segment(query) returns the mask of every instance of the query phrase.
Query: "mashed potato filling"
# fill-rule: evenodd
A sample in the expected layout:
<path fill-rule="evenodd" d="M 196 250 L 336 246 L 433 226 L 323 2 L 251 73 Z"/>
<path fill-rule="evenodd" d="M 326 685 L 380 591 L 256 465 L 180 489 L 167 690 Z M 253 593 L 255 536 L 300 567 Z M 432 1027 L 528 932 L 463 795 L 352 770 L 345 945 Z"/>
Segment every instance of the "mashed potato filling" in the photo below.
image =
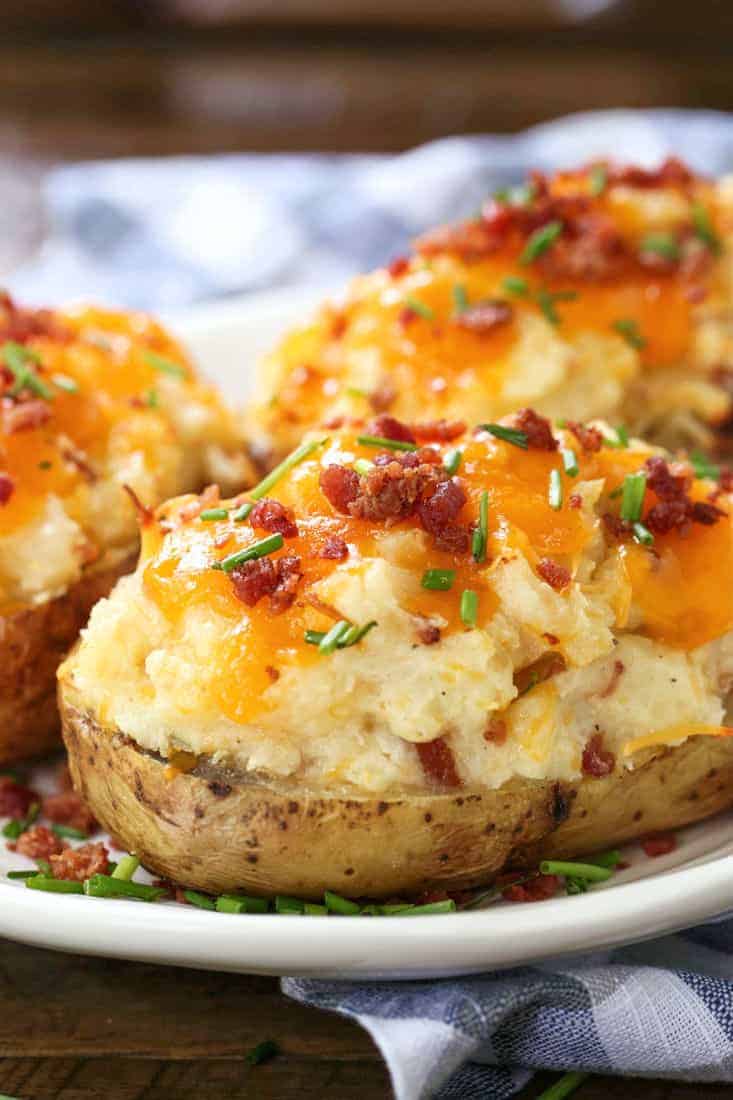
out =
<path fill-rule="evenodd" d="M 611 767 L 634 767 L 624 745 L 656 733 L 659 745 L 684 739 L 679 730 L 720 729 L 733 668 L 733 539 L 728 494 L 636 441 L 624 447 L 605 426 L 550 432 L 547 422 L 521 413 L 496 429 L 390 452 L 345 432 L 312 443 L 310 452 L 262 493 L 225 502 L 221 513 L 188 496 L 164 505 L 144 530 L 141 563 L 93 612 L 81 646 L 61 670 L 100 721 L 166 758 L 184 750 L 225 765 L 323 787 L 379 792 L 459 783 L 467 787 L 497 787 L 513 777 L 572 780 L 587 772 L 590 747 Z M 354 645 L 322 651 L 321 643 L 336 619 L 370 628 Z M 278 528 L 287 534 L 271 552 L 227 569 L 229 560 L 268 539 L 278 543 Z M 436 527 L 435 496 L 454 495 L 453 526 Z M 439 743 L 456 773 L 437 774 L 428 747 Z M 654 615 L 649 610 L 646 585 L 658 585 L 668 569 L 675 580 L 668 590 L 654 589 Z M 694 604 L 699 616 L 690 645 L 680 627 Z M 407 508 L 405 495 L 420 477 L 422 496 Z M 384 417 L 371 434 L 400 433 Z M 462 455 L 457 475 L 444 472 L 456 450 Z M 442 574 L 443 591 L 425 584 L 437 569 Z M 629 501 L 642 487 L 632 517 Z M 355 493 L 345 506 L 344 487 Z"/>

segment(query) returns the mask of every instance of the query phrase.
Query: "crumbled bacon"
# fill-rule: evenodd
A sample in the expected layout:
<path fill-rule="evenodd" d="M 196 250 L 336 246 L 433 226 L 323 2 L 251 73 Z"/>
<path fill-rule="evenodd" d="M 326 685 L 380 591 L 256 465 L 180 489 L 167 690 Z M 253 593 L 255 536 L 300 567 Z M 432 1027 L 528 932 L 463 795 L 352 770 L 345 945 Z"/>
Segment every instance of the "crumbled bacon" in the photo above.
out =
<path fill-rule="evenodd" d="M 610 165 L 606 166 L 608 182 L 612 184 L 624 184 L 641 189 L 650 189 L 667 186 L 685 187 L 694 182 L 695 176 L 689 167 L 681 160 L 675 157 L 667 157 L 656 169 L 646 169 L 642 167 L 633 165 Z"/>
<path fill-rule="evenodd" d="M 687 492 L 691 483 L 691 478 L 686 469 L 681 471 L 674 472 L 663 457 L 656 455 L 646 459 L 645 466 L 648 487 L 662 500 L 671 500 L 684 496 Z"/>
<path fill-rule="evenodd" d="M 440 419 L 433 421 L 417 423 L 412 426 L 413 434 L 419 439 L 432 442 L 451 442 L 465 433 L 467 425 L 462 421 L 448 421 L 444 419 Z"/>
<path fill-rule="evenodd" d="M 400 421 L 386 414 L 382 414 L 370 421 L 365 434 L 385 439 L 413 444 L 416 442 L 415 436 L 409 427 Z"/>
<path fill-rule="evenodd" d="M 708 526 L 717 522 L 720 517 L 727 514 L 711 502 L 696 502 L 691 500 L 688 495 L 692 479 L 686 467 L 678 466 L 671 468 L 661 456 L 654 456 L 646 460 L 647 484 L 659 499 L 649 510 L 643 522 L 655 534 L 666 534 L 675 529 L 684 533 L 693 521 Z"/>
<path fill-rule="evenodd" d="M 646 855 L 651 858 L 659 857 L 673 852 L 677 847 L 677 840 L 675 835 L 671 833 L 659 833 L 648 836 L 641 841 L 641 846 Z"/>
<path fill-rule="evenodd" d="M 489 720 L 482 736 L 486 742 L 501 745 L 505 744 L 508 734 L 506 721 L 492 716 Z"/>
<path fill-rule="evenodd" d="M 407 327 L 417 319 L 418 314 L 415 310 L 408 306 L 400 310 L 397 316 L 397 321 L 400 326 L 404 328 Z"/>
<path fill-rule="evenodd" d="M 46 337 L 65 343 L 72 338 L 72 333 L 60 319 L 49 309 L 30 309 L 17 306 L 11 296 L 6 292 L 0 292 L 0 342 L 10 341 L 22 344 L 35 337 Z"/>
<path fill-rule="evenodd" d="M 12 478 L 6 473 L 0 473 L 0 506 L 8 503 L 14 491 L 15 484 Z"/>
<path fill-rule="evenodd" d="M 395 279 L 406 273 L 410 265 L 410 261 L 408 257 L 404 256 L 398 256 L 391 261 L 387 269 L 390 276 Z"/>
<path fill-rule="evenodd" d="M 601 519 L 609 535 L 618 540 L 622 540 L 630 534 L 631 530 L 631 525 L 615 514 L 606 512 L 602 514 Z"/>
<path fill-rule="evenodd" d="M 601 432 L 598 428 L 590 426 L 586 426 L 578 422 L 572 421 L 567 421 L 566 428 L 574 434 L 584 451 L 592 453 L 597 452 L 601 449 L 603 441 L 603 437 Z"/>
<path fill-rule="evenodd" d="M 275 561 L 267 557 L 244 563 L 236 567 L 229 575 L 237 598 L 249 606 L 255 606 L 265 595 L 269 596 L 270 610 L 275 614 L 281 613 L 291 606 L 294 601 L 298 585 L 302 576 L 301 560 L 298 556 L 290 555 L 279 558 Z"/>
<path fill-rule="evenodd" d="M 298 536 L 298 529 L 292 509 L 286 507 L 278 501 L 265 497 L 257 502 L 251 512 L 249 518 L 251 525 L 267 531 L 282 534 L 284 538 L 293 538 Z"/>
<path fill-rule="evenodd" d="M 357 517 L 374 521 L 402 519 L 413 513 L 418 501 L 425 495 L 429 495 L 438 484 L 439 476 L 434 466 L 424 463 L 414 465 L 390 456 L 390 460 L 383 465 L 376 465 L 361 479 L 357 496 L 348 506 L 348 512 Z"/>
<path fill-rule="evenodd" d="M 35 803 L 40 804 L 40 796 L 33 790 L 17 783 L 11 776 L 0 776 L 0 816 L 22 819 L 26 816 L 31 806 Z"/>
<path fill-rule="evenodd" d="M 578 215 L 575 219 L 564 221 L 564 232 L 540 258 L 538 262 L 546 276 L 553 279 L 582 280 L 594 282 L 618 277 L 627 265 L 629 258 L 627 247 L 620 233 L 607 217 L 595 213 Z"/>
<path fill-rule="evenodd" d="M 349 506 L 357 499 L 360 489 L 360 479 L 358 474 L 351 468 L 339 465 L 332 464 L 321 471 L 319 478 L 319 484 L 322 491 L 334 508 L 341 513 L 348 514 Z"/>
<path fill-rule="evenodd" d="M 537 568 L 537 572 L 540 577 L 556 591 L 561 591 L 569 585 L 571 580 L 571 573 L 567 568 L 561 565 L 550 558 L 544 557 L 538 563 Z"/>
<path fill-rule="evenodd" d="M 417 513 L 424 529 L 434 537 L 437 547 L 445 551 L 462 552 L 467 549 L 469 538 L 467 529 L 456 524 L 456 519 L 467 499 L 466 494 L 459 480 L 455 478 L 438 482 L 431 494 L 418 502 Z"/>
<path fill-rule="evenodd" d="M 510 303 L 500 299 L 487 299 L 469 307 L 458 314 L 454 317 L 455 325 L 480 335 L 488 334 L 496 328 L 506 324 L 512 320 L 514 311 Z"/>
<path fill-rule="evenodd" d="M 560 887 L 560 879 L 554 875 L 538 875 L 526 881 L 511 884 L 503 890 L 503 896 L 505 900 L 516 903 L 533 902 L 541 901 L 550 899 L 556 895 Z"/>
<path fill-rule="evenodd" d="M 697 501 L 692 503 L 692 517 L 693 521 L 708 526 L 715 524 L 718 519 L 728 514 L 719 508 L 714 503 Z"/>
<path fill-rule="evenodd" d="M 416 632 L 418 639 L 424 645 L 430 645 L 437 644 L 441 638 L 441 631 L 436 625 L 429 620 L 424 618 L 420 618 L 417 623 Z"/>
<path fill-rule="evenodd" d="M 104 844 L 99 842 L 84 845 L 76 849 L 68 848 L 59 854 L 52 854 L 49 859 L 54 878 L 82 882 L 96 874 L 107 874 L 109 870 L 109 854 Z"/>
<path fill-rule="evenodd" d="M 438 737 L 432 741 L 416 744 L 419 759 L 426 777 L 435 784 L 445 787 L 457 787 L 461 785 L 461 780 L 457 772 L 454 757 L 452 751 L 444 738 Z"/>
<path fill-rule="evenodd" d="M 533 662 L 514 672 L 513 682 L 520 697 L 533 687 L 540 683 L 544 682 L 553 676 L 565 670 L 566 664 L 564 657 L 559 652 L 549 651 Z"/>
<path fill-rule="evenodd" d="M 607 685 L 599 695 L 600 698 L 609 698 L 617 688 L 620 679 L 626 668 L 621 660 L 615 660 L 613 669 Z"/>
<path fill-rule="evenodd" d="M 66 849 L 67 845 L 47 827 L 43 825 L 35 825 L 21 834 L 17 841 L 9 843 L 8 847 L 20 854 L 34 860 L 41 859 L 48 860 L 53 855 L 59 854 Z"/>
<path fill-rule="evenodd" d="M 568 499 L 568 503 L 570 508 L 576 509 L 580 509 L 583 503 L 582 496 L 577 493 L 572 493 Z"/>
<path fill-rule="evenodd" d="M 501 226 L 499 218 L 492 220 L 482 217 L 482 219 L 440 226 L 427 232 L 415 240 L 414 247 L 419 254 L 429 257 L 443 253 L 453 253 L 467 261 L 478 259 L 491 254 L 500 247 L 507 229 L 511 224 L 511 218 L 505 219 L 505 226 Z"/>
<path fill-rule="evenodd" d="M 41 427 L 48 421 L 51 415 L 50 406 L 46 401 L 35 399 L 16 402 L 8 398 L 2 398 L 2 417 L 4 431 L 8 434 L 12 434 Z"/>
<path fill-rule="evenodd" d="M 220 498 L 220 490 L 218 485 L 213 484 L 208 486 L 196 497 L 180 507 L 178 510 L 178 517 L 184 522 L 197 518 L 203 510 L 215 507 L 219 504 Z"/>
<path fill-rule="evenodd" d="M 549 452 L 556 451 L 559 445 L 552 433 L 550 421 L 540 415 L 530 408 L 523 408 L 516 413 L 513 418 L 513 426 L 524 433 L 527 438 L 527 446 L 531 449 L 544 450 Z"/>
<path fill-rule="evenodd" d="M 325 541 L 319 556 L 324 559 L 331 560 L 343 560 L 348 557 L 349 551 L 348 546 L 344 539 L 339 536 L 329 536 Z"/>
<path fill-rule="evenodd" d="M 583 774 L 596 778 L 607 776 L 613 772 L 615 765 L 615 756 L 603 747 L 603 733 L 596 733 L 588 741 L 583 751 L 582 758 L 582 770 Z"/>
<path fill-rule="evenodd" d="M 98 823 L 80 795 L 71 789 L 52 795 L 48 796 L 42 801 L 43 815 L 53 822 L 59 824 L 68 825 L 90 835 L 99 829 Z"/>

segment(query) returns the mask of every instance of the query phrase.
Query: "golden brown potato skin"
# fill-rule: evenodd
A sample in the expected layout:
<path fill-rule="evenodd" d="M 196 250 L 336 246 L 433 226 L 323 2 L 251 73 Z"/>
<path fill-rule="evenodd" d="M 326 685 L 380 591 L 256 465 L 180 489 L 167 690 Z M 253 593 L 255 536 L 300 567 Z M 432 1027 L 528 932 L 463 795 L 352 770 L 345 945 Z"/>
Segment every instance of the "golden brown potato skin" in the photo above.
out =
<path fill-rule="evenodd" d="M 62 684 L 59 700 L 73 781 L 101 823 L 149 868 L 168 879 L 213 893 L 245 891 L 255 894 L 287 893 L 307 898 L 320 897 L 326 887 L 351 897 L 384 897 L 415 894 L 428 889 L 461 889 L 483 884 L 504 867 L 528 864 L 547 854 L 572 856 L 611 846 L 649 832 L 678 827 L 733 805 L 733 739 L 693 738 L 675 750 L 665 750 L 632 773 L 573 784 L 515 780 L 500 789 L 378 798 L 336 797 L 261 782 L 205 766 L 167 779 L 165 762 L 143 751 L 123 735 L 103 729 L 74 696 L 71 686 Z"/>
<path fill-rule="evenodd" d="M 0 617 L 0 765 L 40 755 L 60 745 L 60 724 L 56 700 L 56 672 L 59 664 L 85 624 L 92 607 L 98 600 L 109 593 L 119 577 L 133 570 L 137 555 L 136 551 L 124 555 L 111 564 L 90 571 L 63 595 L 38 606 L 25 608 Z"/>

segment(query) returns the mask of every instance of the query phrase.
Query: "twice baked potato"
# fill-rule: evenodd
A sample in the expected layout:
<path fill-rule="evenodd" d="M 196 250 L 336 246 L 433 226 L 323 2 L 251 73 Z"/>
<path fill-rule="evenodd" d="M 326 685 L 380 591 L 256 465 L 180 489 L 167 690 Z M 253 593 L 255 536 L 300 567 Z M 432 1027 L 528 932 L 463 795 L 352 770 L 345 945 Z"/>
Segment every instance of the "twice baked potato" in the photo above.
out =
<path fill-rule="evenodd" d="M 246 484 L 250 468 L 235 419 L 212 388 L 200 383 L 182 349 L 154 320 L 140 314 L 87 309 L 55 312 L 20 308 L 8 295 L 0 295 L 0 655 L 2 694 L 0 733 L 0 763 L 38 754 L 60 741 L 55 676 L 59 661 L 73 643 L 94 602 L 109 591 L 120 574 L 134 568 L 139 543 L 136 510 L 152 506 L 173 493 L 202 488 L 209 481 L 220 480 L 232 490 Z"/>
<path fill-rule="evenodd" d="M 571 856 L 699 819 L 733 804 L 733 741 L 725 724 L 725 701 L 733 674 L 733 539 L 728 474 L 719 484 L 602 425 L 557 428 L 529 409 L 468 433 L 461 424 L 424 427 L 381 417 L 358 434 L 344 429 L 306 442 L 253 491 L 217 505 L 190 495 L 170 501 L 144 522 L 139 568 L 94 608 L 79 645 L 60 668 L 60 703 L 72 777 L 102 825 L 151 869 L 175 881 L 213 892 L 240 890 L 318 897 L 326 887 L 351 896 L 386 897 L 429 889 L 470 887 L 547 852 Z"/>
<path fill-rule="evenodd" d="M 681 162 L 672 159 L 653 171 L 602 163 L 549 178 L 535 173 L 525 185 L 496 195 L 473 220 L 428 233 L 416 242 L 414 256 L 397 258 L 389 267 L 356 279 L 340 302 L 324 306 L 315 319 L 290 333 L 263 363 L 261 383 L 248 418 L 248 433 L 265 460 L 275 461 L 294 447 L 305 430 L 383 412 L 407 421 L 447 418 L 494 419 L 529 404 L 548 416 L 611 419 L 666 446 L 728 447 L 733 361 L 733 176 L 716 182 L 695 177 Z"/>

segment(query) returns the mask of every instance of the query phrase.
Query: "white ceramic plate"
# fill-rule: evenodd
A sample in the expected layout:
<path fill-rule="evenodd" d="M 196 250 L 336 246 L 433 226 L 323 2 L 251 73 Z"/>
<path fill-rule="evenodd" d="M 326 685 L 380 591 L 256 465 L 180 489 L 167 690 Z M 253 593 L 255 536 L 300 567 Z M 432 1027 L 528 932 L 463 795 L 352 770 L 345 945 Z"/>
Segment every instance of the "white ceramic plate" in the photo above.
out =
<path fill-rule="evenodd" d="M 0 847 L 0 934 L 23 942 L 68 951 L 231 971 L 350 978 L 379 977 L 399 978 L 440 976 L 499 968 L 647 939 L 716 917 L 733 906 L 733 815 L 726 815 L 680 832 L 678 850 L 665 857 L 649 860 L 635 844 L 628 849 L 629 868 L 583 896 L 561 897 L 539 904 L 497 904 L 485 910 L 415 918 L 317 918 L 218 914 L 170 903 L 154 904 L 41 894 L 4 878 L 6 871 L 31 866 Z M 280 331 L 311 310 L 321 293 L 286 291 L 198 309 L 172 321 L 210 375 L 236 401 L 251 391 L 253 362 L 272 343 Z M 44 787 L 50 779 L 42 769 L 33 781 Z"/>

